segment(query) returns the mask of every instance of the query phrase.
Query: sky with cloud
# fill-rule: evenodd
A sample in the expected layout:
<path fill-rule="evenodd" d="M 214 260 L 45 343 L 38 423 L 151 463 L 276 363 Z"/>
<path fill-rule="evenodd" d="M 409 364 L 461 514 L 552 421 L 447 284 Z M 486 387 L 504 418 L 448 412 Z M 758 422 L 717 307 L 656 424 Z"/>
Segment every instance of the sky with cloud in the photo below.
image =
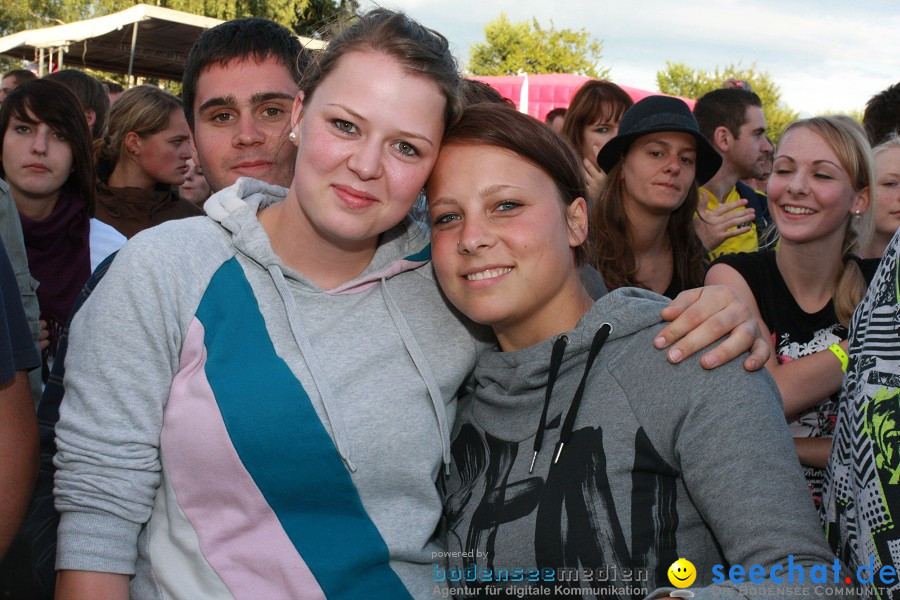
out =
<path fill-rule="evenodd" d="M 544 26 L 587 30 L 592 36 L 603 41 L 602 66 L 610 68 L 613 82 L 656 91 L 656 71 L 665 67 L 666 61 L 681 62 L 696 68 L 710 69 L 735 63 L 767 71 L 781 88 L 783 101 L 803 115 L 863 108 L 868 98 L 900 80 L 900 1 L 894 0 L 683 0 L 676 2 L 661 0 L 457 0 L 386 0 L 378 5 L 399 9 L 447 36 L 463 66 L 471 44 L 484 40 L 483 25 L 504 11 L 512 22 L 536 18 Z M 373 6 L 365 0 L 362 7 Z"/>

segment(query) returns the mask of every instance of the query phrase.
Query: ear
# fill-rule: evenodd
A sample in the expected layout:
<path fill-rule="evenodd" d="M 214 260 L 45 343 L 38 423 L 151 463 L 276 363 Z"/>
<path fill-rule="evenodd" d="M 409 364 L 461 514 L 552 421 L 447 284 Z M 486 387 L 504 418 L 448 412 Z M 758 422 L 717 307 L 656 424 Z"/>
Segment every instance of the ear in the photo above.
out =
<path fill-rule="evenodd" d="M 587 203 L 583 197 L 579 197 L 565 208 L 568 233 L 568 238 L 570 247 L 575 248 L 580 246 L 586 241 L 588 232 L 588 214 Z"/>
<path fill-rule="evenodd" d="M 869 188 L 867 187 L 860 191 L 857 195 L 856 201 L 854 203 L 851 208 L 851 213 L 854 215 L 864 213 L 868 211 L 870 204 L 870 197 Z"/>
<path fill-rule="evenodd" d="M 719 152 L 723 154 L 728 151 L 733 139 L 731 132 L 724 126 L 718 126 L 713 133 L 713 144 Z"/>
<path fill-rule="evenodd" d="M 140 154 L 141 146 L 141 140 L 139 135 L 132 131 L 127 133 L 124 139 L 124 147 L 129 154 L 135 155 Z"/>
<path fill-rule="evenodd" d="M 84 109 L 85 114 L 87 121 L 89 130 L 92 130 L 95 123 L 96 123 L 97 117 L 96 112 L 92 109 Z"/>
<path fill-rule="evenodd" d="M 192 155 L 192 159 L 196 165 L 200 164 L 199 156 L 193 130 L 189 130 L 189 141 Z"/>
<path fill-rule="evenodd" d="M 301 91 L 297 93 L 296 97 L 295 97 L 291 113 L 291 131 L 299 137 L 299 128 L 303 115 L 303 106 L 304 92 Z"/>

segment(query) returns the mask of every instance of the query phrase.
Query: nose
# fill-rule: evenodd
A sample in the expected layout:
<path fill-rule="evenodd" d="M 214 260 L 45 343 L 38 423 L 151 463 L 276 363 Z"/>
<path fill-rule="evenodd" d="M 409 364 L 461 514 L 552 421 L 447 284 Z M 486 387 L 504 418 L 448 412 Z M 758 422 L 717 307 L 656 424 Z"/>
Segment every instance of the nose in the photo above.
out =
<path fill-rule="evenodd" d="M 496 238 L 490 225 L 485 217 L 477 216 L 467 216 L 463 222 L 457 243 L 457 250 L 460 254 L 467 255 L 473 255 L 483 250 L 492 246 Z"/>
<path fill-rule="evenodd" d="M 48 150 L 50 131 L 38 127 L 32 139 L 32 144 L 31 151 L 38 155 L 46 155 Z"/>
<path fill-rule="evenodd" d="M 807 193 L 809 189 L 808 184 L 809 183 L 808 178 L 802 170 L 797 169 L 790 178 L 786 190 L 790 195 L 802 195 Z"/>
<path fill-rule="evenodd" d="M 191 159 L 192 155 L 191 149 L 189 144 L 186 141 L 181 144 L 180 148 L 179 146 L 178 158 L 186 162 Z"/>
<path fill-rule="evenodd" d="M 241 118 L 239 124 L 235 140 L 235 144 L 239 146 L 250 146 L 264 143 L 266 137 L 256 119 L 250 118 Z"/>
<path fill-rule="evenodd" d="M 382 161 L 383 157 L 383 149 L 380 143 L 375 140 L 360 140 L 354 149 L 348 160 L 348 168 L 352 171 L 362 180 L 374 179 L 380 177 L 382 173 L 383 167 Z"/>
<path fill-rule="evenodd" d="M 671 155 L 666 162 L 664 169 L 666 173 L 679 174 L 683 165 L 679 156 L 675 155 Z"/>

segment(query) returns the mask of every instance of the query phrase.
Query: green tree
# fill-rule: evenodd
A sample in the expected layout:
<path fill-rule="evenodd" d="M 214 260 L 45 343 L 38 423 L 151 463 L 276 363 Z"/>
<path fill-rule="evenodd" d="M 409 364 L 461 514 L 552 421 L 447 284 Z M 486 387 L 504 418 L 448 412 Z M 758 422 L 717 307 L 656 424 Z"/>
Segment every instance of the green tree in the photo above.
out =
<path fill-rule="evenodd" d="M 748 80 L 752 89 L 762 101 L 769 134 L 776 141 L 787 124 L 798 118 L 798 113 L 785 104 L 781 99 L 780 88 L 774 82 L 768 72 L 758 70 L 755 63 L 748 68 L 733 64 L 726 67 L 716 67 L 712 72 L 689 67 L 683 63 L 675 63 L 667 61 L 665 69 L 657 72 L 657 81 L 660 92 L 696 99 L 708 92 L 721 87 L 724 81 L 731 79 Z"/>
<path fill-rule="evenodd" d="M 543 28 L 536 20 L 511 23 L 504 12 L 484 26 L 485 42 L 472 44 L 468 69 L 471 74 L 483 76 L 502 75 L 515 75 L 521 72 L 532 74 L 545 73 L 571 73 L 596 77 L 606 77 L 609 69 L 598 69 L 597 64 L 601 57 L 602 43 L 594 39 L 584 30 L 556 29 L 551 22 L 550 28 Z"/>

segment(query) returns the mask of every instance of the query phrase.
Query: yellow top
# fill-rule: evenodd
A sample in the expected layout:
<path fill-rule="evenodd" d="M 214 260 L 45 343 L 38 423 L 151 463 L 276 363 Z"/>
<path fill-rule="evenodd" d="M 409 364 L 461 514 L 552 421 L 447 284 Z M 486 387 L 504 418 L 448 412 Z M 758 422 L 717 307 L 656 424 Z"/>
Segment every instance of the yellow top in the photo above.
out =
<path fill-rule="evenodd" d="M 755 222 L 750 222 L 750 230 L 744 233 L 726 240 L 716 248 L 709 251 L 709 259 L 713 260 L 723 254 L 758 251 L 758 240 Z M 700 200 L 698 204 L 698 209 L 702 214 L 704 205 L 709 212 L 722 205 L 713 193 L 701 186 L 700 191 Z M 740 196 L 734 187 L 726 197 L 724 204 L 739 200 Z M 732 227 L 729 231 L 736 228 Z"/>

